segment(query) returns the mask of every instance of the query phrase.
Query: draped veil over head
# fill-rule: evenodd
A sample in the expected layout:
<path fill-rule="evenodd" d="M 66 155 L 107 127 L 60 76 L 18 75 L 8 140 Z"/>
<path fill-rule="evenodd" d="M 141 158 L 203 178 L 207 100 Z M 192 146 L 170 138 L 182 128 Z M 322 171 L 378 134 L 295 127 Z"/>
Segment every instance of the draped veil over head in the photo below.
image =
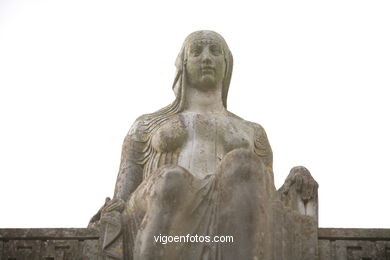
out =
<path fill-rule="evenodd" d="M 222 99 L 224 107 L 227 108 L 227 97 L 231 78 L 232 74 L 233 64 L 233 57 L 229 48 L 226 42 L 223 37 L 214 31 L 209 31 L 204 30 L 191 33 L 185 40 L 181 49 L 176 59 L 175 65 L 177 70 L 174 81 L 172 87 L 176 97 L 173 103 L 161 109 L 154 113 L 150 114 L 150 116 L 157 116 L 165 114 L 171 114 L 172 111 L 174 114 L 181 111 L 183 107 L 185 100 L 185 82 L 184 78 L 185 76 L 188 48 L 191 42 L 198 40 L 205 39 L 212 40 L 220 44 L 222 48 L 225 62 L 226 64 L 226 68 L 223 80 L 222 93 Z"/>
<path fill-rule="evenodd" d="M 231 78 L 233 66 L 233 58 L 230 50 L 226 42 L 222 36 L 217 33 L 213 31 L 197 31 L 192 33 L 186 38 L 179 54 L 176 60 L 175 65 L 177 69 L 175 79 L 173 85 L 173 89 L 177 99 L 181 104 L 184 100 L 185 82 L 184 78 L 185 74 L 188 50 L 190 43 L 196 40 L 201 40 L 203 39 L 212 40 L 220 44 L 222 48 L 225 62 L 226 68 L 223 80 L 222 99 L 224 107 L 227 108 L 227 97 Z"/>

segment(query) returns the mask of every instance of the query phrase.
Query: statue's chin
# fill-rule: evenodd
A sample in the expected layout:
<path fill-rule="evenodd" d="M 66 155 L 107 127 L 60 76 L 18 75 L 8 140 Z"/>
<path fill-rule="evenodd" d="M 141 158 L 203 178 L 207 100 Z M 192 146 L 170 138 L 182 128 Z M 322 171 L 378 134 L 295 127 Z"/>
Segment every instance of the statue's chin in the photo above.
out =
<path fill-rule="evenodd" d="M 215 77 L 213 75 L 205 74 L 207 75 L 203 75 L 196 88 L 200 90 L 207 91 L 207 90 L 211 90 L 215 89 L 217 85 L 216 82 Z"/>

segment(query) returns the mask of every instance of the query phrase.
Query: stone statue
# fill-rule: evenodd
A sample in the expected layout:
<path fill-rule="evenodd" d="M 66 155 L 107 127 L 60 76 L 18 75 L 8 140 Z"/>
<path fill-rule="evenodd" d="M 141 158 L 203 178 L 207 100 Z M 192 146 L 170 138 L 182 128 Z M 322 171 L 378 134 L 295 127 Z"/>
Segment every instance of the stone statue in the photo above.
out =
<path fill-rule="evenodd" d="M 288 180 L 279 192 L 275 190 L 272 163 L 272 152 L 265 130 L 258 124 L 246 121 L 227 110 L 227 98 L 233 65 L 232 55 L 224 39 L 217 33 L 210 31 L 198 31 L 188 35 L 176 60 L 177 73 L 173 84 L 173 88 L 176 98 L 171 104 L 153 113 L 144 115 L 138 118 L 125 138 L 122 150 L 121 162 L 113 199 L 107 199 L 106 203 L 92 219 L 89 226 L 101 229 L 101 259 L 275 259 L 275 225 L 283 226 L 284 224 L 275 222 L 275 207 L 283 211 L 287 208 L 296 208 L 296 214 L 316 216 L 316 204 L 317 184 L 305 168 L 298 168 L 290 174 Z M 188 234 L 194 236 L 233 236 L 234 243 L 194 243 L 189 241 L 163 244 L 155 241 L 158 235 L 184 236 Z M 293 185 L 298 185 L 294 190 L 295 197 L 290 196 Z M 314 201 L 314 206 L 306 210 L 309 201 Z M 296 195 L 301 204 L 294 206 Z"/>

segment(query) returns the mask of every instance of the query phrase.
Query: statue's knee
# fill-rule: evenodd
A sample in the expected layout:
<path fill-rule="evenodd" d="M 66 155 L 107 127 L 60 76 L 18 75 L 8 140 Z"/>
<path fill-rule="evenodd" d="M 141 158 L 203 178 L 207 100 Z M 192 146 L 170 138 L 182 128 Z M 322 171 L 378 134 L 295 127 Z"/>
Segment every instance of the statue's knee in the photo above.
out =
<path fill-rule="evenodd" d="M 264 166 L 262 161 L 260 157 L 258 157 L 255 153 L 250 150 L 246 149 L 237 149 L 228 153 L 224 158 L 221 164 L 220 173 L 226 178 L 230 178 L 239 181 L 251 180 L 256 179 L 261 175 L 264 170 Z"/>
<path fill-rule="evenodd" d="M 165 199 L 171 199 L 177 196 L 184 190 L 185 190 L 190 181 L 191 175 L 188 171 L 183 168 L 179 166 L 168 166 L 160 169 L 160 171 L 155 181 L 155 191 L 158 198 Z"/>
<path fill-rule="evenodd" d="M 168 182 L 172 184 L 182 184 L 182 182 L 186 182 L 189 178 L 190 174 L 187 170 L 180 166 L 176 165 L 171 165 L 173 166 L 166 166 L 161 168 L 161 171 L 159 175 L 159 178 L 163 179 Z"/>
<path fill-rule="evenodd" d="M 251 150 L 247 149 L 239 148 L 241 149 L 235 149 L 231 151 L 225 155 L 224 160 L 233 160 L 238 161 L 245 160 L 253 154 L 254 154 Z"/>

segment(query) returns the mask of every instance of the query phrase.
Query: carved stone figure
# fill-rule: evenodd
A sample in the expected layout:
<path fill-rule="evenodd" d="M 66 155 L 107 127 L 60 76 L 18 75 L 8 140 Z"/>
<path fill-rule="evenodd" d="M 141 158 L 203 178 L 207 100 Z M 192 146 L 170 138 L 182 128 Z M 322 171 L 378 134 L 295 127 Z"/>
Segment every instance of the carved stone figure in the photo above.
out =
<path fill-rule="evenodd" d="M 300 174 L 305 168 L 298 168 L 291 174 L 279 193 L 275 190 L 272 163 L 272 152 L 265 130 L 258 124 L 246 121 L 227 110 L 227 98 L 233 65 L 232 55 L 224 39 L 217 33 L 210 31 L 197 31 L 187 37 L 176 61 L 177 71 L 173 86 L 176 97 L 173 103 L 153 113 L 144 115 L 138 118 L 125 138 L 122 150 L 121 162 L 113 199 L 109 199 L 91 221 L 90 225 L 101 229 L 101 259 L 290 259 L 294 258 L 275 258 L 283 249 L 277 249 L 275 226 L 284 227 L 284 217 L 279 221 L 275 211 L 292 212 L 300 216 L 308 216 L 316 231 L 316 199 L 318 186 L 309 173 Z M 184 242 L 161 244 L 154 239 L 160 235 L 187 236 L 233 236 L 234 243 L 199 243 Z M 309 256 L 316 255 L 317 249 L 313 247 Z M 307 259 L 301 254 L 299 259 Z M 290 254 L 286 248 L 285 254 Z"/>

